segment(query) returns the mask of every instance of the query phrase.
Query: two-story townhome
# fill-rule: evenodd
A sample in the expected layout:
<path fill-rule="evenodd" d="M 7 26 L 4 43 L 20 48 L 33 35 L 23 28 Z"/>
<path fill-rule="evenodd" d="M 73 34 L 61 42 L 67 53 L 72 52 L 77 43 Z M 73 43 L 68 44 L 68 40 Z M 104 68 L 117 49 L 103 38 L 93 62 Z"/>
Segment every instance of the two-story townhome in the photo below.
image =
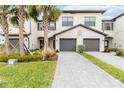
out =
<path fill-rule="evenodd" d="M 49 27 L 49 46 L 52 48 L 54 48 L 59 51 L 77 51 L 78 47 L 78 45 L 85 45 L 85 50 L 88 51 L 105 51 L 103 50 L 107 47 L 115 47 L 124 48 L 123 38 L 124 34 L 123 20 L 124 16 L 123 15 L 119 15 L 118 17 L 111 19 L 102 19 L 102 16 L 105 11 L 105 10 L 98 9 L 100 10 L 90 9 L 92 10 L 63 10 L 63 12 L 59 18 L 56 22 L 50 22 Z M 41 24 L 42 24 L 42 20 L 39 20 L 35 21 L 32 19 L 31 19 L 25 22 L 25 31 L 24 33 L 25 37 L 24 41 L 26 46 L 30 49 L 32 50 L 38 48 L 43 48 L 44 42 L 44 36 Z M 18 33 L 19 31 L 17 26 L 13 26 L 10 24 L 9 30 L 10 46 L 13 47 L 17 48 L 18 46 L 18 42 L 19 38 Z M 2 29 L 0 30 L 1 32 L 2 30 Z"/>
<path fill-rule="evenodd" d="M 59 51 L 76 51 L 79 44 L 80 45 L 85 45 L 87 51 L 103 51 L 104 49 L 104 44 L 105 38 L 107 34 L 103 33 L 102 28 L 102 14 L 106 11 L 104 10 L 63 10 L 63 12 L 60 17 L 56 22 L 51 22 L 49 25 L 49 37 L 50 47 L 54 48 Z M 41 48 L 43 47 L 43 38 L 44 36 L 41 25 L 39 25 L 43 22 L 40 20 L 36 22 L 32 20 L 31 23 L 31 35 L 29 36 L 30 38 L 30 49 Z"/>

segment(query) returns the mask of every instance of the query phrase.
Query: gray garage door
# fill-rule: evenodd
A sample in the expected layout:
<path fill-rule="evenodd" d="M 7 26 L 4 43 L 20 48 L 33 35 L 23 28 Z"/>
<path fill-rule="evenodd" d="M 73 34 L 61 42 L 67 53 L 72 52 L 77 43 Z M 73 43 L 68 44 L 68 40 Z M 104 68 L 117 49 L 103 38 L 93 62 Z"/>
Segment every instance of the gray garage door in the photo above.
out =
<path fill-rule="evenodd" d="M 60 51 L 76 51 L 76 39 L 60 39 Z"/>
<path fill-rule="evenodd" d="M 85 50 L 88 51 L 99 51 L 99 39 L 84 39 Z"/>

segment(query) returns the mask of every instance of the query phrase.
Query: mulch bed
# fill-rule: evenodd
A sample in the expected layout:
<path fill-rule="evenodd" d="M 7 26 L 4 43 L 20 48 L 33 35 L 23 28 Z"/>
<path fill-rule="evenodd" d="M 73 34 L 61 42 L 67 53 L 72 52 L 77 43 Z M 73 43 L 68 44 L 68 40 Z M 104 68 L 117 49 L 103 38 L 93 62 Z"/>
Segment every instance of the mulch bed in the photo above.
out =
<path fill-rule="evenodd" d="M 58 57 L 58 55 L 55 55 L 55 56 L 48 58 L 45 60 L 52 61 L 57 61 Z"/>

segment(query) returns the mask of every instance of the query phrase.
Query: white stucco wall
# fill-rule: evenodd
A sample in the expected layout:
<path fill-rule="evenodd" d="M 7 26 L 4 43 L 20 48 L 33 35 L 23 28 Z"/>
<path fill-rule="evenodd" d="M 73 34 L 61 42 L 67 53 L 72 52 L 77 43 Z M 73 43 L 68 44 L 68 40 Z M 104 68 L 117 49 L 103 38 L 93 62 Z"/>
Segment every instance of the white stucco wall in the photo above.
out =
<path fill-rule="evenodd" d="M 31 24 L 30 22 L 31 28 L 31 35 L 29 36 L 30 40 L 30 49 L 35 49 L 41 47 L 39 46 L 38 35 L 37 37 L 38 33 L 40 35 L 37 30 L 37 24 L 32 18 L 31 20 Z"/>
<path fill-rule="evenodd" d="M 19 28 L 17 26 L 13 26 L 11 23 L 7 23 L 9 24 L 9 34 L 19 34 Z M 25 30 L 25 32 L 28 33 L 30 32 L 30 20 L 27 21 L 26 19 L 24 24 Z M 4 33 L 3 32 L 1 26 L 0 27 L 0 32 Z"/>
<path fill-rule="evenodd" d="M 73 26 L 80 24 L 84 24 L 84 17 L 88 16 L 95 17 L 96 17 L 96 26 L 95 27 L 91 27 L 101 31 L 103 30 L 101 30 L 102 26 L 102 14 L 100 13 L 62 13 L 58 20 L 56 22 L 56 30 L 54 31 L 49 31 L 49 36 L 51 36 L 53 34 L 66 29 L 72 27 L 70 26 L 65 26 L 67 27 L 64 26 L 63 28 L 62 23 L 62 17 L 66 16 L 70 17 L 68 16 L 73 17 Z M 45 36 L 43 35 L 43 31 L 38 31 L 37 28 L 37 23 L 33 21 L 31 22 L 35 25 L 30 26 L 32 27 L 32 30 L 36 30 L 37 31 L 36 34 L 37 32 L 37 37 Z"/>
<path fill-rule="evenodd" d="M 110 22 L 106 21 L 107 22 L 103 22 L 103 24 L 106 23 L 113 23 L 113 30 L 103 30 L 103 29 L 101 30 L 109 36 L 107 37 L 114 37 L 114 22 Z"/>
<path fill-rule="evenodd" d="M 76 42 L 76 50 L 79 44 L 83 44 L 83 39 L 86 38 L 99 38 L 100 40 L 100 46 L 99 44 L 100 48 L 100 51 L 103 51 L 104 49 L 104 37 L 105 39 L 104 35 L 102 35 L 100 34 L 85 28 L 81 27 L 76 27 L 78 28 L 75 28 L 66 32 L 60 34 L 56 36 L 56 50 L 60 50 L 60 38 L 76 38 L 77 39 Z M 81 33 L 80 35 L 78 34 Z"/>
<path fill-rule="evenodd" d="M 113 46 L 114 47 L 124 48 L 124 15 L 116 19 L 115 23 L 114 24 L 114 33 Z"/>
<path fill-rule="evenodd" d="M 104 34 L 105 32 L 108 36 L 109 37 L 114 37 L 114 33 L 116 33 L 112 30 L 106 31 L 108 30 L 104 30 Z"/>
<path fill-rule="evenodd" d="M 95 17 L 96 17 L 96 26 L 92 28 L 94 28 L 100 30 L 101 30 L 102 24 L 102 14 L 100 13 L 62 13 L 60 17 L 57 21 L 57 25 L 56 28 L 57 26 L 57 31 L 61 31 L 65 29 L 69 28 L 71 27 L 63 27 L 62 24 L 62 17 L 67 16 L 73 17 L 73 24 L 74 26 L 80 24 L 84 24 L 84 17 L 90 16 Z"/>

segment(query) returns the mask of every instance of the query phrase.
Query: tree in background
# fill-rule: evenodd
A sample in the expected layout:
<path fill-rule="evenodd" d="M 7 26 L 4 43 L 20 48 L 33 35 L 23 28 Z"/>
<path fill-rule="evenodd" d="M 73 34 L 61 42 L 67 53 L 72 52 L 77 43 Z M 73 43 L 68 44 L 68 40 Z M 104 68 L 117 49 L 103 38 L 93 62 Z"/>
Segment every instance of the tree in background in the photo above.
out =
<path fill-rule="evenodd" d="M 19 53 L 20 55 L 24 55 L 25 54 L 24 49 L 24 38 L 25 26 L 24 28 L 25 19 L 29 20 L 27 19 L 29 19 L 29 15 L 27 10 L 27 6 L 21 5 L 17 5 L 19 6 L 13 6 L 13 10 L 16 11 L 11 15 L 10 22 L 14 25 L 18 25 L 19 29 Z"/>
<path fill-rule="evenodd" d="M 49 24 L 51 21 L 54 22 L 58 19 L 61 14 L 61 10 L 59 10 L 56 6 L 52 5 L 36 5 L 38 6 L 33 6 L 31 7 L 34 8 L 35 12 L 37 11 L 38 15 L 34 15 L 32 16 L 35 18 L 39 16 L 42 14 L 43 15 L 42 18 L 39 19 L 42 19 L 42 25 L 41 23 L 42 29 L 44 32 L 44 44 L 43 55 L 43 59 L 44 61 L 47 53 L 47 50 L 49 47 L 48 32 L 48 28 Z M 34 11 L 33 11 L 33 8 L 32 10 L 31 12 L 30 10 L 30 12 L 32 15 Z M 37 16 L 35 17 L 33 16 Z"/>
<path fill-rule="evenodd" d="M 4 35 L 5 39 L 5 43 L 4 43 L 6 55 L 7 53 L 9 56 L 10 52 L 9 41 L 9 31 L 8 18 L 10 14 L 14 12 L 12 8 L 12 6 L 6 5 L 0 5 L 0 21 Z"/>

